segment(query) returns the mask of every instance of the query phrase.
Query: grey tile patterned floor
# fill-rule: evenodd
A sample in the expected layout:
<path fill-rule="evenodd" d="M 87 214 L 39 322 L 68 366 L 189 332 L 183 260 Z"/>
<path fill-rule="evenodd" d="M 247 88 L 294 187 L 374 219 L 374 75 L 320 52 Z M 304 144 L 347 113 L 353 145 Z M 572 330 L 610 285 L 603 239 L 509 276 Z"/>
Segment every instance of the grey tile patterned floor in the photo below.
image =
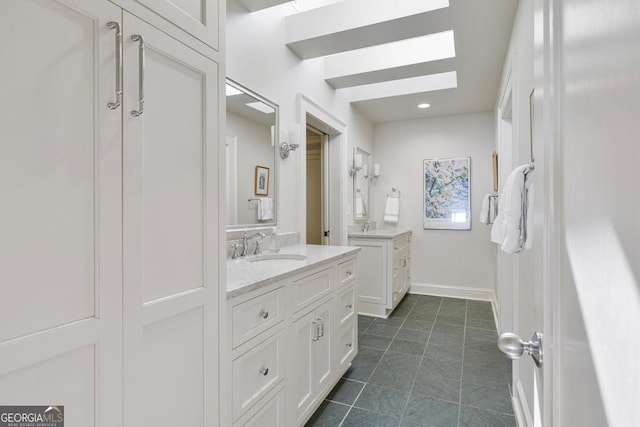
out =
<path fill-rule="evenodd" d="M 511 363 L 502 357 L 496 347 L 497 334 L 490 303 L 469 300 L 416 295 L 407 295 L 388 319 L 358 316 L 359 351 L 350 368 L 306 425 L 336 427 L 342 426 L 383 427 L 427 426 L 432 427 L 472 427 L 516 426 L 510 399 Z"/>

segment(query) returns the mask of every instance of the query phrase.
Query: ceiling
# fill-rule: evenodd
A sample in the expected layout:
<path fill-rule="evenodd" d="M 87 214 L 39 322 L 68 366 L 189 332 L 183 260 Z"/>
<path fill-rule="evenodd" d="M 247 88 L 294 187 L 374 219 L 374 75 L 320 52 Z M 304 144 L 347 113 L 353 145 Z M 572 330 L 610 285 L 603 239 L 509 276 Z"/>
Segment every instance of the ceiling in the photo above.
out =
<path fill-rule="evenodd" d="M 381 122 L 488 111 L 494 109 L 502 71 L 518 0 L 400 0 L 393 2 L 386 0 L 299 0 L 293 4 L 307 9 L 285 17 L 287 46 L 303 60 L 324 57 L 325 69 L 325 80 L 337 90 L 344 93 L 354 106 L 373 122 Z M 252 11 L 288 2 L 278 0 L 238 0 Z M 454 46 L 448 47 L 441 42 L 453 38 Z M 418 109 L 417 104 L 430 103 L 430 108 Z M 321 6 L 313 8 L 313 2 Z"/>

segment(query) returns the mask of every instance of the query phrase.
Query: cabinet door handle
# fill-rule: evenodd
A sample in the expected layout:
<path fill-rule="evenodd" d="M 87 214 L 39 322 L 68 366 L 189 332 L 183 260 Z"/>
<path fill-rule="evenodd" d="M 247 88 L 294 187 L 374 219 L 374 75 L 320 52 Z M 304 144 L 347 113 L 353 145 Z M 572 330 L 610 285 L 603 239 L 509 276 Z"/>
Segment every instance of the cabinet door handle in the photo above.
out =
<path fill-rule="evenodd" d="M 319 329 L 319 338 L 324 336 L 324 320 L 321 318 L 318 319 Z"/>
<path fill-rule="evenodd" d="M 312 337 L 312 341 L 318 341 L 319 337 L 319 325 L 317 321 L 315 319 L 312 323 L 313 333 Z"/>
<path fill-rule="evenodd" d="M 136 34 L 131 36 L 131 40 L 139 43 L 139 101 L 139 106 L 138 110 L 131 110 L 131 116 L 138 117 L 143 114 L 144 110 L 144 79 L 145 57 L 145 51 L 144 38 L 140 35 Z"/>
<path fill-rule="evenodd" d="M 263 319 L 267 319 L 269 316 L 269 312 L 265 310 L 261 310 L 259 314 L 259 316 L 263 318 Z"/>
<path fill-rule="evenodd" d="M 259 373 L 263 375 L 263 376 L 267 376 L 269 372 L 269 369 L 265 367 L 264 367 L 260 369 Z"/>
<path fill-rule="evenodd" d="M 119 22 L 111 21 L 107 23 L 107 28 L 116 30 L 115 39 L 115 44 L 116 68 L 115 72 L 116 76 L 115 86 L 115 101 L 107 103 L 107 107 L 112 110 L 117 109 L 121 105 L 122 87 L 122 35 Z"/>

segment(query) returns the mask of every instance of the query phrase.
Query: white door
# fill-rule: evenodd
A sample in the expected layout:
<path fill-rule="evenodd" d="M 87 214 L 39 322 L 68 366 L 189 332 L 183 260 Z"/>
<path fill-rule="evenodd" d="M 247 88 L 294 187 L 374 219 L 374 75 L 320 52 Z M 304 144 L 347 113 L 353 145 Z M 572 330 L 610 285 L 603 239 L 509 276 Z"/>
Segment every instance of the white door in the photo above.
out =
<path fill-rule="evenodd" d="M 218 69 L 215 63 L 129 14 L 124 13 L 124 159 L 124 314 L 125 424 L 129 426 L 197 426 L 217 424 L 218 345 L 217 332 L 218 310 L 218 242 L 219 232 L 218 209 Z M 136 116 L 132 110 L 143 111 Z"/>
<path fill-rule="evenodd" d="M 120 22 L 121 10 L 107 1 L 22 1 L 0 0 L 0 121 L 0 369 L 0 402 L 4 405 L 64 405 L 66 426 L 116 426 L 122 424 L 122 379 L 121 152 L 121 108 L 109 109 L 106 104 L 115 101 L 115 30 L 108 28 L 107 21 Z"/>
<path fill-rule="evenodd" d="M 640 150 L 638 139 L 640 132 L 640 54 L 640 9 L 637 0 L 598 1 L 566 0 L 561 2 L 550 1 L 554 35 L 553 64 L 559 67 L 553 75 L 556 86 L 554 101 L 554 169 L 556 222 L 553 236 L 557 251 L 554 282 L 554 305 L 553 425 L 612 426 L 640 425 L 640 368 L 638 364 L 640 349 L 640 206 L 637 173 Z"/>

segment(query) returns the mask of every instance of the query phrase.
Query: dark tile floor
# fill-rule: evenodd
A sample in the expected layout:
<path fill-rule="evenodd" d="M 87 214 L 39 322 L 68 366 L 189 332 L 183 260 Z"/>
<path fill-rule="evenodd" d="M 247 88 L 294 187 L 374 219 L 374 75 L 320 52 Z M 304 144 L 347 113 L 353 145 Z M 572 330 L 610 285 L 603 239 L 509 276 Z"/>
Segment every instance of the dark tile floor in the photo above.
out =
<path fill-rule="evenodd" d="M 516 426 L 510 398 L 511 363 L 501 356 L 496 346 L 496 329 L 490 303 L 469 300 L 413 295 L 407 295 L 388 319 L 358 316 L 359 351 L 350 368 L 309 421 L 306 426 L 346 427 L 409 426 L 475 426 L 479 427 Z"/>

